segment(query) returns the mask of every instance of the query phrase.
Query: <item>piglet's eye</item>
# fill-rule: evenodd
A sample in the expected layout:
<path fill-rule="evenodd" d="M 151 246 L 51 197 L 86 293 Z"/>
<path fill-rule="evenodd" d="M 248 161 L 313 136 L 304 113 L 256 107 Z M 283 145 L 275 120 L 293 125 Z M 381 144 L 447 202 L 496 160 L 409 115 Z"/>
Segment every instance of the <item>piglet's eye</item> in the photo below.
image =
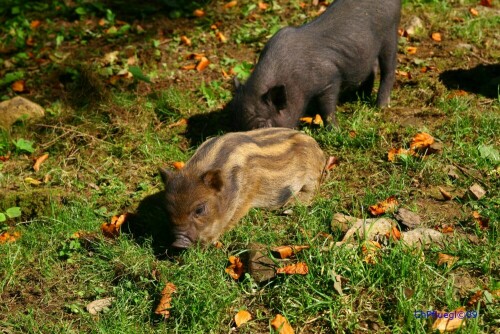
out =
<path fill-rule="evenodd" d="M 197 217 L 204 215 L 206 212 L 206 204 L 204 203 L 197 206 L 194 211 L 194 216 Z"/>

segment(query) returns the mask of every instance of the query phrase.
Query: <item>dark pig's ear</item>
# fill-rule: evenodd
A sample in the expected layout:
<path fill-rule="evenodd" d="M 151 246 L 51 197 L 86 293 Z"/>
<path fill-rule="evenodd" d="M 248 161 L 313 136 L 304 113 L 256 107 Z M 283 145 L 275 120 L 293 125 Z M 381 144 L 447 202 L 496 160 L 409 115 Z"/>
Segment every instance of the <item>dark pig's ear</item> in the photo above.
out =
<path fill-rule="evenodd" d="M 169 182 L 168 181 L 172 176 L 172 172 L 167 170 L 164 168 L 159 168 L 159 172 L 163 182 L 165 185 Z"/>
<path fill-rule="evenodd" d="M 223 183 L 223 182 L 220 169 L 214 169 L 216 170 L 211 170 L 204 173 L 201 177 L 201 178 L 205 185 L 217 191 L 220 191 L 222 187 Z"/>
<path fill-rule="evenodd" d="M 270 89 L 269 89 L 267 93 L 265 93 L 263 97 L 266 102 L 275 106 L 278 111 L 281 110 L 285 109 L 287 105 L 287 96 L 286 89 L 284 85 L 278 85 L 280 86 L 275 86 Z"/>

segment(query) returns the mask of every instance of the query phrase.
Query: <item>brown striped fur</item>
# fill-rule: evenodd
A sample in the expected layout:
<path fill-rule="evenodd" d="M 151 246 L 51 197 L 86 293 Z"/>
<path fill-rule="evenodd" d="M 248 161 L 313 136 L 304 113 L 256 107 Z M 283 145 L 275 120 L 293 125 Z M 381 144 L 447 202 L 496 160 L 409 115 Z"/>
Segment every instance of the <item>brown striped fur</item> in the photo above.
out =
<path fill-rule="evenodd" d="M 209 139 L 201 145 L 182 170 L 175 172 L 164 170 L 160 171 L 165 187 L 165 209 L 171 220 L 176 239 L 172 246 L 185 249 L 195 242 L 209 243 L 214 241 L 225 231 L 232 228 L 252 207 L 276 209 L 295 199 L 306 203 L 311 200 L 319 184 L 325 163 L 324 154 L 314 139 L 298 131 L 282 128 L 266 128 L 245 132 L 236 132 Z"/>

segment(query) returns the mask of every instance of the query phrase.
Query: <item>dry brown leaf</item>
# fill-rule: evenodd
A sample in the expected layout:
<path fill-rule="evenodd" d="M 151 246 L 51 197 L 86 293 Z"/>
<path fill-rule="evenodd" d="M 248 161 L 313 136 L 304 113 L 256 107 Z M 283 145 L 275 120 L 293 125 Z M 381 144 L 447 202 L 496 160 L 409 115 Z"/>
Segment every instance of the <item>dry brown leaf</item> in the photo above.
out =
<path fill-rule="evenodd" d="M 233 256 L 229 256 L 229 262 L 231 263 L 225 270 L 233 279 L 238 280 L 244 272 L 244 266 L 239 257 Z"/>
<path fill-rule="evenodd" d="M 299 120 L 304 123 L 308 124 L 312 124 L 313 118 L 311 117 L 301 117 Z"/>
<path fill-rule="evenodd" d="M 35 29 L 40 26 L 41 22 L 42 21 L 36 20 L 34 20 L 30 22 L 30 27 L 31 29 Z"/>
<path fill-rule="evenodd" d="M 184 70 L 192 70 L 196 69 L 196 64 L 190 64 L 188 65 L 182 66 L 181 69 Z"/>
<path fill-rule="evenodd" d="M 204 56 L 205 58 L 205 54 L 201 53 L 192 53 L 188 55 L 187 54 L 186 59 L 188 59 L 201 60 Z"/>
<path fill-rule="evenodd" d="M 411 73 L 406 71 L 396 70 L 396 74 L 400 76 L 405 77 L 408 79 L 409 79 L 413 78 L 411 77 Z"/>
<path fill-rule="evenodd" d="M 259 2 L 258 5 L 259 9 L 262 10 L 266 10 L 268 8 L 268 4 L 263 2 Z"/>
<path fill-rule="evenodd" d="M 424 132 L 416 134 L 413 138 L 410 144 L 410 149 L 416 150 L 425 149 L 431 146 L 435 141 L 435 139 L 429 134 Z"/>
<path fill-rule="evenodd" d="M 216 249 L 221 249 L 223 247 L 223 243 L 220 241 L 215 241 L 213 244 Z"/>
<path fill-rule="evenodd" d="M 474 8 L 470 8 L 469 11 L 472 16 L 478 16 L 479 14 L 479 12 Z"/>
<path fill-rule="evenodd" d="M 388 153 L 388 161 L 393 162 L 394 162 L 398 161 L 399 157 L 404 156 L 413 156 L 414 154 L 415 153 L 411 150 L 409 150 L 401 148 L 391 148 Z"/>
<path fill-rule="evenodd" d="M 400 240 L 401 238 L 401 233 L 397 227 L 395 226 L 393 226 L 391 232 L 391 238 L 394 240 Z"/>
<path fill-rule="evenodd" d="M 225 43 L 227 42 L 227 39 L 222 32 L 218 31 L 216 34 L 216 37 L 220 42 Z"/>
<path fill-rule="evenodd" d="M 364 242 L 362 246 L 362 252 L 365 256 L 364 260 L 363 261 L 370 264 L 375 264 L 376 262 L 376 257 L 378 253 L 382 248 L 382 247 L 379 242 L 373 240 L 369 240 L 365 242 Z"/>
<path fill-rule="evenodd" d="M 325 166 L 325 170 L 329 171 L 338 166 L 340 162 L 338 158 L 334 156 L 330 156 L 327 161 L 326 165 Z"/>
<path fill-rule="evenodd" d="M 492 0 L 481 0 L 480 3 L 481 6 L 490 7 L 492 7 Z"/>
<path fill-rule="evenodd" d="M 310 247 L 306 245 L 301 245 L 303 246 L 280 246 L 272 248 L 271 250 L 274 256 L 278 257 L 282 259 L 288 258 L 304 249 L 308 249 Z"/>
<path fill-rule="evenodd" d="M 439 32 L 435 32 L 431 34 L 432 41 L 433 40 L 437 42 L 441 42 L 442 40 L 441 34 Z"/>
<path fill-rule="evenodd" d="M 197 9 L 193 11 L 193 15 L 196 17 L 202 17 L 206 14 L 205 13 L 202 9 Z"/>
<path fill-rule="evenodd" d="M 19 80 L 14 82 L 13 82 L 11 87 L 14 92 L 21 93 L 25 91 L 26 90 L 25 81 L 23 80 Z"/>
<path fill-rule="evenodd" d="M 207 57 L 202 57 L 199 62 L 196 66 L 196 70 L 199 71 L 203 71 L 210 63 Z"/>
<path fill-rule="evenodd" d="M 8 233 L 10 232 L 4 232 L 0 233 L 0 244 L 7 243 L 15 242 L 20 236 L 20 233 L 16 231 L 17 232 Z"/>
<path fill-rule="evenodd" d="M 489 219 L 486 217 L 481 216 L 478 211 L 473 211 L 472 215 L 474 219 L 480 228 L 481 229 L 488 229 L 489 227 Z"/>
<path fill-rule="evenodd" d="M 390 197 L 381 202 L 378 203 L 369 207 L 369 211 L 372 215 L 377 216 L 387 212 L 393 212 L 399 204 L 395 196 L 390 196 Z"/>
<path fill-rule="evenodd" d="M 168 129 L 175 127 L 186 125 L 188 124 L 188 120 L 184 118 L 181 118 L 179 121 L 172 123 L 167 126 Z"/>
<path fill-rule="evenodd" d="M 474 295 L 470 297 L 467 303 L 470 306 L 474 306 L 474 307 L 480 302 L 483 295 L 483 290 L 478 290 Z"/>
<path fill-rule="evenodd" d="M 412 54 L 416 54 L 417 50 L 417 47 L 408 46 L 406 49 L 406 53 L 411 55 Z"/>
<path fill-rule="evenodd" d="M 451 225 L 444 225 L 441 229 L 441 233 L 452 233 L 454 231 L 454 227 Z"/>
<path fill-rule="evenodd" d="M 10 152 L 5 155 L 3 156 L 0 156 L 0 161 L 4 162 L 9 160 L 10 158 Z"/>
<path fill-rule="evenodd" d="M 37 158 L 34 164 L 33 169 L 36 171 L 34 172 L 38 172 L 42 163 L 49 157 L 49 154 L 47 153 Z"/>
<path fill-rule="evenodd" d="M 167 283 L 161 293 L 161 298 L 159 303 L 155 310 L 155 314 L 161 315 L 166 319 L 170 317 L 170 310 L 171 306 L 172 294 L 176 292 L 177 288 L 176 287 L 173 283 Z"/>
<path fill-rule="evenodd" d="M 179 170 L 184 168 L 185 164 L 184 162 L 180 161 L 176 162 L 173 162 L 172 165 L 176 170 Z"/>
<path fill-rule="evenodd" d="M 191 40 L 187 37 L 188 36 L 183 35 L 180 37 L 181 43 L 182 43 L 188 46 L 191 46 L 192 44 Z"/>
<path fill-rule="evenodd" d="M 437 264 L 439 266 L 445 264 L 446 264 L 448 268 L 450 267 L 458 261 L 459 257 L 457 257 L 442 253 L 438 253 L 438 257 Z"/>
<path fill-rule="evenodd" d="M 228 9 L 233 7 L 237 5 L 238 2 L 236 0 L 232 0 L 234 1 L 231 1 L 227 3 L 223 6 L 225 8 L 223 9 Z"/>
<path fill-rule="evenodd" d="M 279 334 L 294 334 L 294 330 L 293 329 L 286 318 L 283 316 L 279 314 L 278 313 L 272 321 L 271 320 L 271 325 L 274 329 L 278 331 Z"/>
<path fill-rule="evenodd" d="M 120 228 L 122 224 L 126 221 L 127 215 L 128 214 L 123 214 L 119 216 L 113 216 L 110 223 L 103 223 L 101 226 L 101 230 L 104 236 L 111 238 L 113 238 L 117 237 L 120 233 Z"/>
<path fill-rule="evenodd" d="M 252 318 L 251 313 L 246 310 L 240 310 L 234 317 L 234 322 L 235 320 L 236 327 L 240 327 L 243 324 L 251 320 Z"/>
<path fill-rule="evenodd" d="M 449 192 L 442 188 L 443 187 L 438 186 L 438 188 L 440 192 L 445 200 L 451 200 L 453 197 Z"/>
<path fill-rule="evenodd" d="M 98 21 L 98 25 L 102 27 L 106 25 L 108 22 L 107 23 L 106 19 L 102 18 Z"/>
<path fill-rule="evenodd" d="M 450 332 L 455 330 L 465 325 L 465 313 L 466 311 L 464 307 L 461 307 L 451 312 L 438 311 L 438 315 L 436 320 L 432 326 L 432 331 L 438 330 L 441 332 Z M 444 313 L 455 313 L 456 316 L 452 320 L 451 317 L 445 318 L 442 316 L 438 316 Z M 462 312 L 463 316 L 462 318 L 457 315 Z"/>
<path fill-rule="evenodd" d="M 306 263 L 302 262 L 298 262 L 298 263 L 293 264 L 283 267 L 277 269 L 276 272 L 278 274 L 295 274 L 306 275 L 308 272 L 308 267 Z"/>

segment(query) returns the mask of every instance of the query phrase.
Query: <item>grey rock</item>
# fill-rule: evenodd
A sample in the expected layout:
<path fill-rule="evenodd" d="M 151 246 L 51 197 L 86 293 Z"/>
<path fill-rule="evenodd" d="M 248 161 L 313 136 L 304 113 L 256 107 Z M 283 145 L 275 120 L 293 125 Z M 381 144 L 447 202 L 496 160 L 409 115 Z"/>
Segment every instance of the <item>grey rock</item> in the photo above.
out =
<path fill-rule="evenodd" d="M 4 101 L 0 103 L 0 127 L 1 127 L 7 130 L 17 121 L 21 119 L 28 120 L 34 120 L 39 119 L 44 117 L 45 113 L 44 109 L 39 105 L 25 98 L 17 96 L 11 99 Z"/>

